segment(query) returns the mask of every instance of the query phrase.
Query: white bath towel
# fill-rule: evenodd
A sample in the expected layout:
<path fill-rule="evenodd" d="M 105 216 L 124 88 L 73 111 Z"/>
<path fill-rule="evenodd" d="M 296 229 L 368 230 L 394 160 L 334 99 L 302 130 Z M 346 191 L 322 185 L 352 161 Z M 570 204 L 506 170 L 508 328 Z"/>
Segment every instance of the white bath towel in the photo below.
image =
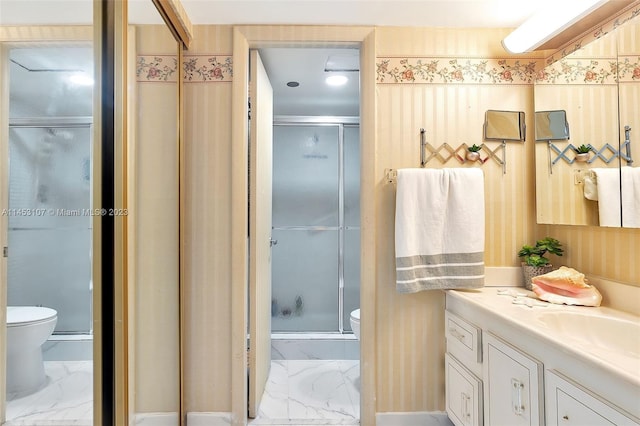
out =
<path fill-rule="evenodd" d="M 396 290 L 402 293 L 411 293 L 423 290 L 440 289 L 475 288 L 484 286 L 484 251 L 485 229 L 484 196 L 484 175 L 480 168 L 458 168 L 454 169 L 399 169 L 397 177 L 396 214 L 395 222 Z"/>
<path fill-rule="evenodd" d="M 618 168 L 594 168 L 590 170 L 596 175 L 598 200 L 599 222 L 599 226 L 612 227 L 617 227 L 621 226 L 620 193 L 620 172 Z"/>
<path fill-rule="evenodd" d="M 622 225 L 625 227 L 640 227 L 640 167 L 625 167 L 627 166 L 621 168 L 622 184 L 621 194 L 622 202 Z"/>
<path fill-rule="evenodd" d="M 583 177 L 583 193 L 585 198 L 589 200 L 596 201 L 598 200 L 598 197 L 596 180 L 588 176 Z"/>

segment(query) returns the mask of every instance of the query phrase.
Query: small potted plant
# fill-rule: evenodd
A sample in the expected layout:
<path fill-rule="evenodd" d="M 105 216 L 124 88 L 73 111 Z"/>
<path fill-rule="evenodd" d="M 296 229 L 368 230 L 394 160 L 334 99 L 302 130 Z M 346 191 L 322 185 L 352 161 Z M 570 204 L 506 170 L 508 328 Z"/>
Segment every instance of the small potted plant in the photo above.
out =
<path fill-rule="evenodd" d="M 591 147 L 592 146 L 583 144 L 573 149 L 576 153 L 575 157 L 575 161 L 578 162 L 586 162 L 588 161 L 590 156 Z"/>
<path fill-rule="evenodd" d="M 482 145 L 478 145 L 474 144 L 466 149 L 469 151 L 466 154 L 466 159 L 469 161 L 476 161 L 480 159 L 480 155 L 479 151 L 482 149 Z"/>
<path fill-rule="evenodd" d="M 553 268 L 548 259 L 544 256 L 547 252 L 558 256 L 562 256 L 563 250 L 559 241 L 550 237 L 536 241 L 535 246 L 528 245 L 524 245 L 518 253 L 518 257 L 522 258 L 523 275 L 526 289 L 531 290 L 532 285 L 531 278 L 540 275 L 550 272 Z"/>

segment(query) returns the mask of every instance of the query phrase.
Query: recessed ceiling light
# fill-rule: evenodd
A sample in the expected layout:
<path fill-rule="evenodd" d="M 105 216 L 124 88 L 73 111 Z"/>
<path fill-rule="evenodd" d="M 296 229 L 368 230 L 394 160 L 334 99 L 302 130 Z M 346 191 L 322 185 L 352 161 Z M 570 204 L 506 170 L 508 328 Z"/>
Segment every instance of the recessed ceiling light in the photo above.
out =
<path fill-rule="evenodd" d="M 300 84 L 299 82 L 295 81 L 291 81 L 286 83 L 287 86 L 290 87 L 294 88 L 299 86 Z"/>
<path fill-rule="evenodd" d="M 339 86 L 343 85 L 347 83 L 348 79 L 346 76 L 342 75 L 331 75 L 326 78 L 326 84 L 333 86 Z"/>

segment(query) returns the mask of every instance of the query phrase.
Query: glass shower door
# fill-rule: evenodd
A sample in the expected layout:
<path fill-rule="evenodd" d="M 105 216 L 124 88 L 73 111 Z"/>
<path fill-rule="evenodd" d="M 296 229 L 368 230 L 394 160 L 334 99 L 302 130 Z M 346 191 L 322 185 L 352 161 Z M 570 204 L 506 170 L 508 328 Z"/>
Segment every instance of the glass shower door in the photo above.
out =
<path fill-rule="evenodd" d="M 279 241 L 272 249 L 272 330 L 279 332 L 327 332 L 339 330 L 338 248 L 339 244 L 339 125 L 301 125 L 274 125 L 273 155 L 273 239 Z"/>
<path fill-rule="evenodd" d="M 51 118 L 51 127 L 21 124 L 10 128 L 9 147 L 10 166 L 9 171 L 10 180 L 8 226 L 8 244 L 10 252 L 8 259 L 8 305 L 46 306 L 58 310 L 57 333 L 74 334 L 91 332 L 91 240 L 92 236 L 90 206 L 91 126 L 87 123 L 66 127 L 54 125 L 56 118 Z"/>

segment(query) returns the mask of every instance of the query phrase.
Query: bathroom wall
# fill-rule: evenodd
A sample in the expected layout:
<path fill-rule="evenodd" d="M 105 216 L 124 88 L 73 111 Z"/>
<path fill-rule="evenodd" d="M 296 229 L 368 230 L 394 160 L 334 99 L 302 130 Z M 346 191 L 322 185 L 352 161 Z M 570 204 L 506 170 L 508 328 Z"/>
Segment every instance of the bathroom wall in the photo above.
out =
<path fill-rule="evenodd" d="M 485 111 L 489 109 L 525 111 L 527 129 L 533 129 L 533 67 L 539 59 L 532 55 L 527 58 L 508 58 L 499 42 L 509 32 L 500 29 L 470 30 L 377 28 L 377 143 L 376 174 L 382 179 L 385 168 L 420 167 L 419 130 L 424 127 L 427 141 L 446 159 L 452 156 L 442 145 L 446 143 L 455 150 L 463 143 L 469 145 L 483 143 L 483 126 Z M 402 295 L 395 291 L 394 238 L 395 187 L 380 181 L 378 185 L 377 230 L 378 274 L 376 286 L 377 380 L 377 412 L 428 411 L 444 411 L 444 342 L 443 329 L 444 293 L 439 291 Z M 535 233 L 533 147 L 533 132 L 528 131 L 527 142 L 507 142 L 505 172 L 499 163 L 492 158 L 483 164 L 463 164 L 454 157 L 443 163 L 434 157 L 426 167 L 474 167 L 483 169 L 485 179 L 486 224 L 485 261 L 487 266 L 517 266 L 516 252 L 523 242 L 532 240 Z M 492 152 L 499 148 L 500 142 L 485 142 Z"/>
<path fill-rule="evenodd" d="M 486 266 L 519 266 L 517 252 L 521 245 L 548 234 L 561 239 L 568 247 L 566 260 L 590 273 L 630 282 L 638 273 L 633 261 L 635 247 L 640 246 L 640 235 L 637 231 L 583 227 L 540 226 L 536 225 L 533 132 L 533 69 L 544 61 L 538 54 L 516 57 L 506 56 L 499 42 L 509 31 L 501 29 L 475 29 L 377 28 L 375 33 L 378 81 L 376 88 L 376 138 L 363 138 L 363 143 L 375 144 L 375 211 L 363 213 L 375 218 L 375 275 L 375 285 L 362 287 L 375 298 L 375 327 L 363 328 L 373 346 L 372 362 L 363 365 L 365 376 L 374 371 L 375 392 L 372 409 L 377 412 L 435 411 L 444 409 L 443 330 L 444 295 L 440 292 L 424 292 L 412 295 L 399 295 L 394 287 L 393 233 L 395 190 L 383 181 L 385 168 L 419 167 L 419 128 L 425 128 L 428 142 L 438 147 L 445 142 L 453 147 L 482 142 L 482 124 L 486 109 L 525 111 L 528 131 L 526 143 L 509 142 L 506 149 L 506 174 L 496 160 L 490 159 L 483 165 L 462 164 L 454 158 L 443 164 L 436 159 L 430 161 L 428 167 L 481 167 L 485 174 L 486 218 Z M 185 84 L 186 158 L 185 312 L 186 316 L 185 403 L 188 412 L 230 412 L 231 340 L 230 224 L 231 86 L 223 82 L 200 81 Z M 232 52 L 231 27 L 195 26 L 194 42 L 187 54 L 198 56 L 228 55 Z M 288 36 L 314 31 L 303 27 L 275 27 L 269 31 Z M 425 68 L 425 78 L 418 74 L 418 61 L 435 66 Z M 603 261 L 605 253 L 616 253 L 620 262 Z M 488 142 L 489 149 L 495 151 L 500 143 Z M 406 71 L 405 65 L 414 66 L 412 75 Z"/>
<path fill-rule="evenodd" d="M 130 360 L 130 375 L 133 410 L 138 416 L 142 413 L 159 413 L 177 418 L 179 407 L 180 342 L 179 337 L 179 268 L 178 210 L 179 206 L 178 169 L 178 92 L 177 43 L 165 25 L 138 25 L 130 29 L 129 35 L 133 52 L 130 80 L 130 87 L 135 96 L 130 97 L 130 125 L 132 132 L 129 136 L 129 223 L 129 316 L 135 323 L 130 329 L 130 347 L 132 351 Z"/>
<path fill-rule="evenodd" d="M 186 69 L 184 90 L 185 162 L 185 183 L 184 250 L 183 295 L 185 357 L 184 362 L 184 399 L 186 412 L 231 412 L 231 406 L 231 272 L 231 142 L 231 88 L 230 77 L 224 67 L 232 52 L 232 28 L 225 26 L 195 26 L 193 41 L 184 60 L 190 65 Z"/>

